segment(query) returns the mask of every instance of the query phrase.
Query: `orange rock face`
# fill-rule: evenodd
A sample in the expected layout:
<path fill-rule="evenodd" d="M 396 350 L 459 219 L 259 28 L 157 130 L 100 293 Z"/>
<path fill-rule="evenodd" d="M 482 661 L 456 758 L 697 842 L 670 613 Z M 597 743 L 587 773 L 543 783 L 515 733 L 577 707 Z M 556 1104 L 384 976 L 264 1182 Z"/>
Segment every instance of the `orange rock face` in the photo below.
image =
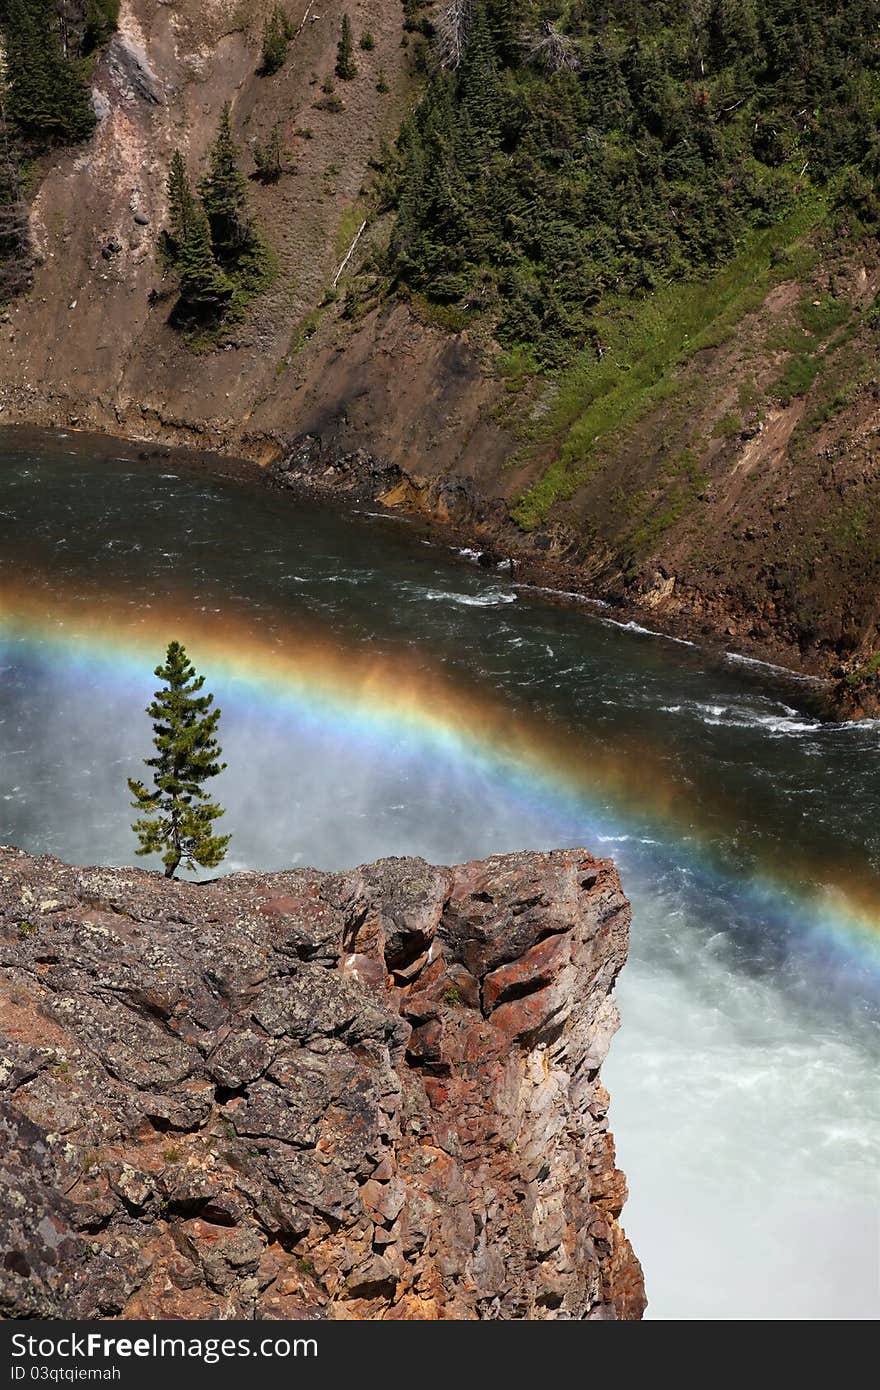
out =
<path fill-rule="evenodd" d="M 80 869 L 0 850 L 0 1224 L 0 1315 L 16 1317 L 470 1319 L 637 1319 L 646 1305 L 640 1267 L 617 1221 L 627 1192 L 607 1125 L 608 1097 L 597 1076 L 618 1020 L 611 990 L 627 953 L 629 908 L 612 864 L 581 851 L 509 855 L 450 869 L 395 858 L 346 873 L 238 874 L 199 887 L 132 870 Z"/>

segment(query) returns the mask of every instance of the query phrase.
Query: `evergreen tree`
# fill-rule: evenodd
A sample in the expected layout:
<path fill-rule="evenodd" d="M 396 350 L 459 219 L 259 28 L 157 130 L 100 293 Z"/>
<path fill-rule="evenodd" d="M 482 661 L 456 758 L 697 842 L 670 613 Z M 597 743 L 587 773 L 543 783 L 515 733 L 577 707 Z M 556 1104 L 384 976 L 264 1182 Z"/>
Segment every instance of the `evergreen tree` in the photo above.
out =
<path fill-rule="evenodd" d="M 238 152 L 232 132 L 230 106 L 227 102 L 223 109 L 217 135 L 209 155 L 209 169 L 200 185 L 201 198 L 210 226 L 211 239 L 217 260 L 225 270 L 235 268 L 242 256 L 247 253 L 253 232 L 248 206 L 247 182 L 239 167 Z"/>
<path fill-rule="evenodd" d="M 154 769 L 152 790 L 136 779 L 128 779 L 133 808 L 143 814 L 131 826 L 140 841 L 138 855 L 161 854 L 166 878 L 173 878 L 182 860 L 191 870 L 196 865 L 207 868 L 216 867 L 224 857 L 231 836 L 215 836 L 212 823 L 224 813 L 219 805 L 210 801 L 202 784 L 225 768 L 216 735 L 221 710 L 212 708 L 213 694 L 201 695 L 205 677 L 197 675 L 183 646 L 174 640 L 167 648 L 165 664 L 155 667 L 155 674 L 164 684 L 145 711 L 153 721 L 155 756 L 145 760 L 145 766 Z"/>
<path fill-rule="evenodd" d="M 335 69 L 336 74 L 340 79 L 348 81 L 354 79 L 357 75 L 357 69 L 354 58 L 354 49 L 351 23 L 348 14 L 343 14 L 341 36 L 337 46 L 337 53 Z"/>
<path fill-rule="evenodd" d="M 589 105 L 591 123 L 601 130 L 608 131 L 625 125 L 631 113 L 631 100 L 616 54 L 601 41 L 597 41 L 591 52 L 583 74 L 584 86 Z"/>
<path fill-rule="evenodd" d="M 491 28 L 484 5 L 478 3 L 474 8 L 459 75 L 459 96 L 462 112 L 467 120 L 474 140 L 481 151 L 494 142 L 498 134 L 501 97 L 496 50 Z"/>
<path fill-rule="evenodd" d="M 263 24 L 262 53 L 259 75 L 269 76 L 279 71 L 287 60 L 289 45 L 292 34 L 290 22 L 281 6 L 277 3 Z"/>
<path fill-rule="evenodd" d="M 250 297 L 266 286 L 271 272 L 271 254 L 249 212 L 247 182 L 239 167 L 238 154 L 231 128 L 229 104 L 223 108 L 217 136 L 209 154 L 209 168 L 199 187 L 199 196 L 193 194 L 181 153 L 174 152 L 168 174 L 169 226 L 160 236 L 160 257 L 179 275 L 180 295 L 170 320 L 179 327 L 216 326 L 226 320 L 240 318 Z M 280 134 L 276 127 L 267 146 L 255 149 L 259 175 L 265 182 L 273 182 L 282 172 Z"/>
<path fill-rule="evenodd" d="M 86 0 L 84 11 L 84 23 L 82 44 L 83 52 L 89 54 L 106 43 L 118 26 L 120 0 Z"/>
<path fill-rule="evenodd" d="M 198 322 L 205 323 L 221 319 L 232 298 L 234 287 L 215 258 L 207 215 L 202 204 L 193 199 L 190 221 L 184 238 L 180 245 L 175 262 L 180 278 L 180 293 L 173 317 L 177 323 Z"/>
<path fill-rule="evenodd" d="M 5 0 L 3 23 L 7 95 L 6 115 L 26 136 L 37 141 L 67 143 L 81 140 L 91 134 L 96 122 L 88 85 L 77 58 L 63 51 L 53 0 Z"/>
<path fill-rule="evenodd" d="M 709 56 L 714 66 L 719 67 L 752 59 L 758 47 L 759 41 L 757 15 L 754 0 L 712 0 L 708 18 Z"/>
<path fill-rule="evenodd" d="M 195 202 L 182 154 L 177 148 L 172 157 L 167 182 L 170 230 L 163 234 L 163 250 L 166 260 L 175 265 L 179 262 L 181 251 L 193 227 L 195 211 Z"/>

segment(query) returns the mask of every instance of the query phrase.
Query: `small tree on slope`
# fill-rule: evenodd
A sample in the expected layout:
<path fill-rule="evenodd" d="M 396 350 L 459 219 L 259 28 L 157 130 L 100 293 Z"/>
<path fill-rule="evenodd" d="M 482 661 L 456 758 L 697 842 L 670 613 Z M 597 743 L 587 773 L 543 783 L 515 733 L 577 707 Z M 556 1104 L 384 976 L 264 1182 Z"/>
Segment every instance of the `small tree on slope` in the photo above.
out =
<path fill-rule="evenodd" d="M 161 853 L 167 879 L 173 878 L 182 859 L 188 867 L 215 868 L 224 858 L 230 837 L 213 835 L 213 822 L 225 813 L 218 804 L 211 802 L 202 784 L 225 769 L 216 735 L 221 710 L 211 709 L 214 695 L 200 695 L 205 677 L 197 675 L 181 643 L 172 641 L 167 648 L 165 664 L 155 668 L 155 674 L 164 684 L 145 711 L 153 721 L 155 756 L 145 760 L 145 765 L 154 770 L 152 791 L 139 781 L 128 778 L 134 809 L 143 813 L 131 826 L 140 841 L 139 855 Z"/>
<path fill-rule="evenodd" d="M 337 55 L 335 69 L 336 74 L 340 79 L 348 81 L 354 79 L 357 75 L 357 67 L 355 63 L 352 30 L 351 23 L 348 15 L 344 13 L 342 23 L 341 36 L 337 46 Z"/>
<path fill-rule="evenodd" d="M 227 102 L 223 109 L 216 138 L 209 153 L 209 168 L 200 185 L 201 197 L 210 223 L 211 237 L 216 256 L 223 269 L 230 270 L 236 267 L 252 236 L 252 226 L 248 206 L 247 182 L 239 167 L 237 150 L 232 131 L 230 106 Z"/>

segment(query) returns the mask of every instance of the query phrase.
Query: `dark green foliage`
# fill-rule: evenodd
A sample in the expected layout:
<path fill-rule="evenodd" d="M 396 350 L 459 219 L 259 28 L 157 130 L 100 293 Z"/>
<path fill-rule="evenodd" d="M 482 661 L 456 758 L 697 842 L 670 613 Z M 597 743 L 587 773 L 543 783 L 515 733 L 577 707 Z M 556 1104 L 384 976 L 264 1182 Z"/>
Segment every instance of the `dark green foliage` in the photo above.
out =
<path fill-rule="evenodd" d="M 223 109 L 217 135 L 209 153 L 209 169 L 200 184 L 201 198 L 210 223 L 212 241 L 218 261 L 228 269 L 237 264 L 252 234 L 252 225 L 248 209 L 247 183 L 239 167 L 238 152 L 232 132 L 230 106 L 227 102 Z"/>
<path fill-rule="evenodd" d="M 121 0 L 86 0 L 83 33 L 83 51 L 88 54 L 101 47 L 111 36 L 117 27 Z"/>
<path fill-rule="evenodd" d="M 179 150 L 175 150 L 171 161 L 167 183 L 169 206 L 169 229 L 163 233 L 163 252 L 167 261 L 171 264 L 177 264 L 181 250 L 192 228 L 195 209 L 195 201 L 183 157 Z"/>
<path fill-rule="evenodd" d="M 153 721 L 155 756 L 144 760 L 147 767 L 153 769 L 153 787 L 148 789 L 140 780 L 128 779 L 134 809 L 142 813 L 132 827 L 139 840 L 138 855 L 161 854 L 166 878 L 173 878 L 182 860 L 191 869 L 197 866 L 215 868 L 223 859 L 231 836 L 215 836 L 212 823 L 225 813 L 219 805 L 209 800 L 203 784 L 224 770 L 216 734 L 221 710 L 212 708 L 214 695 L 201 695 L 205 677 L 197 675 L 182 644 L 172 641 L 167 648 L 165 664 L 155 667 L 155 675 L 164 683 L 145 712 Z"/>
<path fill-rule="evenodd" d="M 222 319 L 231 302 L 234 288 L 215 258 L 208 219 L 202 202 L 194 201 L 187 234 L 179 249 L 175 262 L 179 280 L 179 298 L 172 315 L 172 321 L 177 325 L 191 326 L 212 324 Z"/>
<path fill-rule="evenodd" d="M 376 46 L 374 36 L 370 30 L 366 30 L 362 35 L 359 42 L 359 47 L 364 51 L 372 51 Z"/>
<path fill-rule="evenodd" d="M 704 278 L 730 262 L 747 235 L 778 224 L 822 188 L 830 189 L 852 227 L 872 229 L 880 220 L 880 0 L 722 0 L 684 5 L 647 0 L 579 0 L 566 7 L 531 0 L 479 0 L 463 10 L 461 61 L 433 65 L 423 99 L 401 134 L 392 178 L 397 215 L 387 264 L 380 269 L 432 302 L 488 312 L 504 345 L 526 347 L 541 368 L 557 368 L 581 348 L 601 348 L 597 324 L 606 314 L 675 282 Z M 443 32 L 442 53 L 456 50 Z"/>
<path fill-rule="evenodd" d="M 4 156 L 0 160 L 0 306 L 30 288 L 34 261 L 27 204 L 23 198 L 18 165 L 7 135 L 0 120 L 0 150 Z"/>
<path fill-rule="evenodd" d="M 246 180 L 239 167 L 239 157 L 231 129 L 230 108 L 228 102 L 223 109 L 217 136 L 209 154 L 209 169 L 200 185 L 201 199 L 209 222 L 212 246 L 218 264 L 234 281 L 237 288 L 251 294 L 264 286 L 269 276 L 269 251 L 250 212 Z"/>
<path fill-rule="evenodd" d="M 2 24 L 6 55 L 6 119 L 28 139 L 45 144 L 75 142 L 87 137 L 93 129 L 96 120 L 78 44 L 71 48 L 71 33 L 60 17 L 54 0 L 5 0 L 2 10 Z"/>
<path fill-rule="evenodd" d="M 284 171 L 283 154 L 280 127 L 277 123 L 273 128 L 268 139 L 265 144 L 256 143 L 253 150 L 256 169 L 256 177 L 265 184 L 277 183 Z"/>
<path fill-rule="evenodd" d="M 198 197 L 193 193 L 182 157 L 176 150 L 168 172 L 169 226 L 160 235 L 160 255 L 166 267 L 177 275 L 180 292 L 170 322 L 189 329 L 216 329 L 227 321 L 240 317 L 249 299 L 269 282 L 271 261 L 269 250 L 249 211 L 247 182 L 239 167 L 238 154 L 231 128 L 229 104 L 223 108 L 217 136 L 209 154 L 209 167 L 200 184 Z M 276 128 L 265 150 L 257 149 L 267 161 L 263 180 L 271 183 L 280 173 L 280 136 Z M 277 159 L 278 175 L 273 172 Z"/>
<path fill-rule="evenodd" d="M 90 136 L 96 120 L 89 89 L 90 56 L 109 38 L 117 24 L 119 0 L 0 0 L 0 23 L 4 53 L 4 78 L 0 92 L 0 304 L 29 288 L 33 263 L 27 206 L 23 194 L 22 169 L 51 146 L 75 143 Z"/>
<path fill-rule="evenodd" d="M 384 69 L 380 67 L 376 83 L 376 91 L 381 94 L 386 94 L 390 89 Z"/>
<path fill-rule="evenodd" d="M 160 254 L 167 267 L 177 274 L 179 285 L 179 297 L 172 314 L 172 322 L 178 325 L 199 326 L 218 321 L 228 308 L 234 288 L 215 259 L 207 216 L 203 204 L 194 196 L 181 152 L 174 151 L 168 175 L 169 227 L 160 235 Z"/>
<path fill-rule="evenodd" d="M 264 23 L 261 62 L 258 72 L 263 76 L 269 76 L 279 71 L 284 65 L 287 59 L 289 47 L 294 31 L 282 7 L 277 3 Z"/>
<path fill-rule="evenodd" d="M 336 75 L 343 80 L 353 80 L 357 75 L 357 69 L 354 59 L 354 49 L 351 23 L 348 14 L 343 15 L 340 39 L 337 46 L 337 53 L 335 69 Z"/>

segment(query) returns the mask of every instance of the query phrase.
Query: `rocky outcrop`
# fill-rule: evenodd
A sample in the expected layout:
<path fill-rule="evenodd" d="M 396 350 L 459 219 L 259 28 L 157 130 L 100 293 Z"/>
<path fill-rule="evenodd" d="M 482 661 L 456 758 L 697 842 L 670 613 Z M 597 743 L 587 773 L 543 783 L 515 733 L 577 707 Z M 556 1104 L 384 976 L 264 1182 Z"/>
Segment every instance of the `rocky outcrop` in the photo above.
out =
<path fill-rule="evenodd" d="M 343 495 L 348 503 L 377 503 L 391 510 L 399 509 L 429 521 L 433 528 L 444 526 L 454 528 L 461 537 L 494 536 L 507 524 L 507 510 L 499 497 L 482 497 L 471 478 L 453 473 L 441 476 L 420 474 L 386 457 L 377 456 L 363 448 L 347 450 L 319 436 L 304 434 L 291 441 L 276 440 L 282 452 L 264 471 L 270 485 L 331 502 Z"/>
<path fill-rule="evenodd" d="M 510 855 L 451 869 L 396 858 L 344 873 L 237 874 L 206 885 L 172 883 L 143 871 L 75 868 L 6 848 L 0 858 L 0 1317 L 393 1319 L 636 1319 L 645 1307 L 640 1268 L 617 1221 L 626 1194 L 607 1124 L 608 1097 L 597 1075 L 618 1019 L 611 991 L 627 950 L 629 908 L 612 864 L 581 851 Z"/>

